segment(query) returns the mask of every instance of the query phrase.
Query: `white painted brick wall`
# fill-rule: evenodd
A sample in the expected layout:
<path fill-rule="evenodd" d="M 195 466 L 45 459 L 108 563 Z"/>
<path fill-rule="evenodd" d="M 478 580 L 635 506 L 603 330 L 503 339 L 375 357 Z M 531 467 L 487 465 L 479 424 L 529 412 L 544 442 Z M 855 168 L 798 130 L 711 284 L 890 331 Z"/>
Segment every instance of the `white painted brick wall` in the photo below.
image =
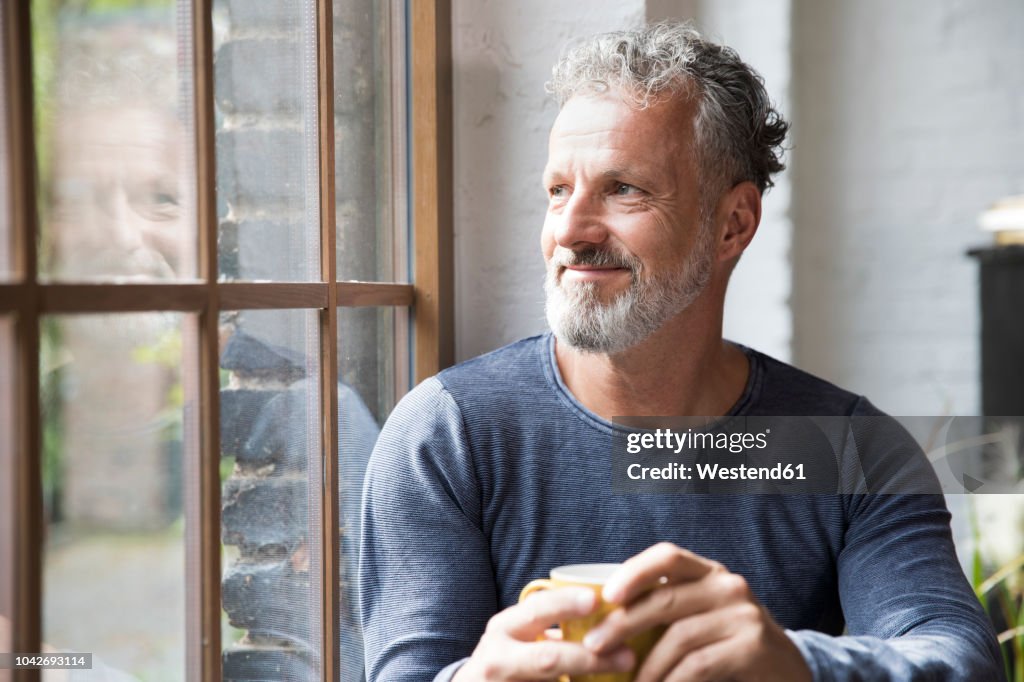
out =
<path fill-rule="evenodd" d="M 868 396 L 883 409 L 896 414 L 970 414 L 979 411 L 977 269 L 964 251 L 988 240 L 975 229 L 976 215 L 996 198 L 1024 190 L 1024 6 L 1017 0 L 866 0 L 846 3 L 794 0 L 794 91 L 796 131 L 793 159 L 794 274 L 794 359 L 798 365 Z"/>

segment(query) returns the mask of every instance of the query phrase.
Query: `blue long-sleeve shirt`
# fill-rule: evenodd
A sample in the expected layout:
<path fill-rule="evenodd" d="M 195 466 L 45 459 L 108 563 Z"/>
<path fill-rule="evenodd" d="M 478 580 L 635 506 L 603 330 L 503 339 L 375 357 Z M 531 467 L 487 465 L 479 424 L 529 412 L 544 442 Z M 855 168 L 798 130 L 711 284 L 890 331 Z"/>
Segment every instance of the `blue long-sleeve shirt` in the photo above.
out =
<path fill-rule="evenodd" d="M 968 585 L 956 559 L 944 500 L 938 495 L 701 495 L 614 492 L 610 483 L 609 442 L 618 427 L 584 408 L 564 385 L 555 362 L 552 336 L 530 338 L 450 369 L 418 386 L 397 406 L 383 430 L 369 464 L 364 488 L 360 572 L 361 609 L 368 679 L 386 682 L 447 680 L 474 649 L 491 615 L 515 603 L 524 584 L 565 563 L 620 562 L 661 541 L 669 541 L 720 563 L 745 577 L 755 595 L 794 641 L 818 680 L 959 680 L 977 682 L 1005 679 L 992 627 Z M 746 389 L 730 415 L 857 415 L 878 413 L 866 400 L 747 348 L 751 371 Z"/>

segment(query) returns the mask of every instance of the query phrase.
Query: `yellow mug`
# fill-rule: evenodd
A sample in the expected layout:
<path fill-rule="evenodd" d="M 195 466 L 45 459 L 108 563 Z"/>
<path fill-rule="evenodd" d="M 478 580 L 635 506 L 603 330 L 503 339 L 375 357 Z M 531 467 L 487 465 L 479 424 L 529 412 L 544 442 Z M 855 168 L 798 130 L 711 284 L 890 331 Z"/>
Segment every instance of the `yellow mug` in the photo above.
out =
<path fill-rule="evenodd" d="M 523 601 L 530 595 L 537 591 L 565 587 L 588 587 L 594 590 L 599 600 L 599 607 L 589 616 L 558 623 L 565 641 L 581 642 L 586 634 L 599 623 L 614 609 L 618 607 L 601 600 L 601 590 L 606 581 L 621 564 L 608 564 L 583 564 L 563 566 L 550 570 L 550 579 L 536 579 L 527 584 L 520 594 L 519 601 Z M 635 671 L 563 676 L 559 682 L 632 682 L 635 672 L 652 649 L 665 630 L 664 625 L 638 634 L 626 640 L 626 645 L 634 652 L 636 659 Z"/>

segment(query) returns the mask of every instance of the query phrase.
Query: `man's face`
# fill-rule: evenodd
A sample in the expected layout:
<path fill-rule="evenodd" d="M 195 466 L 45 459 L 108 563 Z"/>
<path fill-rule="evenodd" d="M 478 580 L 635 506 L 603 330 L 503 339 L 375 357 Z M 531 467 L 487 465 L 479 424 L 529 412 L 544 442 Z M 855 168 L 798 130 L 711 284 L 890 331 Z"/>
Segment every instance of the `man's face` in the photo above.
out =
<path fill-rule="evenodd" d="M 687 308 L 708 285 L 714 260 L 714 232 L 702 217 L 692 130 L 694 102 L 663 102 L 643 110 L 633 108 L 614 93 L 577 95 L 565 103 L 552 129 L 544 184 L 550 200 L 542 236 L 542 248 L 546 263 L 547 320 L 560 340 L 582 351 L 617 353 L 642 341 L 672 317 Z"/>
<path fill-rule="evenodd" d="M 53 165 L 54 203 L 50 219 L 54 236 L 53 274 L 63 278 L 84 280 L 120 277 L 157 280 L 192 276 L 191 244 L 195 241 L 195 228 L 189 225 L 184 208 L 186 174 L 181 172 L 182 127 L 159 107 L 111 107 L 62 107 L 55 131 L 55 160 Z"/>

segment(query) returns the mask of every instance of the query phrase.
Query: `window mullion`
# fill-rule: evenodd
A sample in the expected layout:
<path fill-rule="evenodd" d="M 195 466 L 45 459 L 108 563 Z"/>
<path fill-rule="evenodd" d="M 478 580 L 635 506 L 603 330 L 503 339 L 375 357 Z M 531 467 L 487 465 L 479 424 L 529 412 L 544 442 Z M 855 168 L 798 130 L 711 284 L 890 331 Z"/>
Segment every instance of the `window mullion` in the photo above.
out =
<path fill-rule="evenodd" d="M 415 346 L 414 357 L 414 378 L 418 383 L 454 362 L 454 336 L 452 244 L 453 211 L 452 196 L 452 114 L 451 5 L 450 0 L 434 0 L 410 3 L 411 67 L 412 172 L 414 263 L 416 295 L 414 319 Z"/>
<path fill-rule="evenodd" d="M 197 254 L 198 273 L 205 286 L 205 306 L 199 317 L 197 333 L 193 337 L 198 361 L 193 363 L 190 371 L 198 371 L 198 381 L 192 382 L 192 404 L 198 404 L 198 443 L 194 439 L 186 476 L 186 488 L 188 492 L 186 562 L 189 572 L 186 617 L 186 654 L 188 679 L 197 682 L 219 682 L 222 676 L 221 653 L 221 521 L 219 393 L 219 311 L 216 182 L 212 0 L 191 0 L 193 92 L 195 188 L 194 203 L 198 231 Z"/>
<path fill-rule="evenodd" d="M 7 75 L 8 127 L 12 185 L 10 197 L 14 235 L 15 270 L 24 278 L 22 306 L 16 323 L 16 423 L 20 426 L 14 454 L 14 501 L 15 516 L 13 558 L 13 608 L 12 647 L 14 652 L 39 652 L 41 645 L 43 509 L 41 491 L 41 433 L 39 387 L 39 347 L 40 343 L 36 280 L 37 276 L 36 237 L 38 226 L 32 98 L 23 95 L 32 92 L 31 36 L 29 2 L 3 3 Z M 23 671 L 25 680 L 39 680 L 39 671 Z"/>
<path fill-rule="evenodd" d="M 321 519 L 322 538 L 321 547 L 322 572 L 321 611 L 323 617 L 322 638 L 322 681 L 335 682 L 346 662 L 339 661 L 338 612 L 339 551 L 338 430 L 338 301 L 336 247 L 334 104 L 333 47 L 333 0 L 317 0 L 317 46 L 319 193 L 321 280 L 329 284 L 327 306 L 320 314 L 322 456 Z"/>

